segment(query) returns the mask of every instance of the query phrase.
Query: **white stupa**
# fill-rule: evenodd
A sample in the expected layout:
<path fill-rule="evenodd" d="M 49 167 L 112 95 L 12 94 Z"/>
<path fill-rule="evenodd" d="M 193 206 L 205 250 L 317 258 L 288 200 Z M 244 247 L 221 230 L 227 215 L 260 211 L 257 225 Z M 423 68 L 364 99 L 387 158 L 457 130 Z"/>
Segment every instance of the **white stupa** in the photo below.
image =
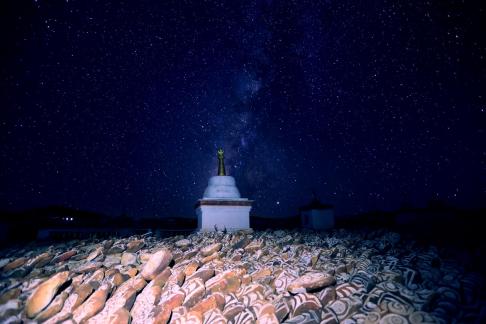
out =
<path fill-rule="evenodd" d="M 245 198 L 241 198 L 240 192 L 236 186 L 234 178 L 226 175 L 224 164 L 224 153 L 221 148 L 218 152 L 219 165 L 218 168 L 218 176 L 214 176 L 209 179 L 208 186 L 204 192 L 203 198 L 198 200 L 195 207 L 198 220 L 198 230 L 205 231 L 225 230 L 229 231 L 233 231 L 250 228 L 249 213 L 251 209 L 252 201 Z"/>

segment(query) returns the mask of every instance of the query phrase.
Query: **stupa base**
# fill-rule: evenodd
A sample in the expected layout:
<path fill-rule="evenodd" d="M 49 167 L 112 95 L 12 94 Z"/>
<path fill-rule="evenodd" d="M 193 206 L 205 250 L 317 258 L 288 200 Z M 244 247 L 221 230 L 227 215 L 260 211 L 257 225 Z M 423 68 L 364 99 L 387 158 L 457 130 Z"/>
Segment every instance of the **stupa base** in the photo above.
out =
<path fill-rule="evenodd" d="M 250 224 L 249 213 L 251 209 L 253 201 L 239 198 L 241 199 L 199 199 L 195 206 L 198 223 L 197 229 L 200 231 L 234 231 L 250 229 Z"/>

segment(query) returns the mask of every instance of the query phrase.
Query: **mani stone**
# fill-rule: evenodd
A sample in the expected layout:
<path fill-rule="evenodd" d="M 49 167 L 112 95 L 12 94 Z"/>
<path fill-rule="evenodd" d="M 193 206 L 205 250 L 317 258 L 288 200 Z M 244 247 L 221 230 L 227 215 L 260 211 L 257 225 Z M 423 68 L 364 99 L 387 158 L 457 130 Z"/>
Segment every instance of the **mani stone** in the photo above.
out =
<path fill-rule="evenodd" d="M 122 255 L 121 260 L 121 264 L 124 266 L 131 265 L 133 264 L 134 266 L 137 262 L 137 256 L 135 253 L 125 252 Z"/>
<path fill-rule="evenodd" d="M 67 299 L 69 295 L 65 290 L 61 294 L 57 295 L 57 297 L 51 302 L 47 308 L 42 311 L 36 316 L 35 321 L 42 322 L 53 316 L 59 312 L 62 308 L 66 299 Z"/>
<path fill-rule="evenodd" d="M 0 307 L 0 322 L 4 321 L 8 318 L 17 314 L 21 311 L 21 305 L 22 307 L 20 300 L 16 299 L 13 299 L 1 304 Z"/>
<path fill-rule="evenodd" d="M 145 264 L 141 273 L 142 277 L 147 280 L 151 280 L 155 278 L 159 273 L 167 267 L 172 260 L 173 257 L 171 252 L 166 249 L 162 249 L 152 255 L 147 263 Z"/>
<path fill-rule="evenodd" d="M 313 291 L 321 288 L 329 286 L 335 284 L 336 281 L 334 277 L 326 273 L 320 272 L 309 272 L 298 278 L 291 283 L 287 288 L 288 291 L 294 294 Z"/>
<path fill-rule="evenodd" d="M 179 248 L 186 248 L 190 246 L 191 245 L 191 241 L 187 239 L 182 239 L 175 242 L 175 246 Z"/>
<path fill-rule="evenodd" d="M 77 254 L 77 251 L 75 250 L 72 250 L 65 252 L 53 258 L 52 263 L 56 263 L 66 261 L 70 259 L 72 257 Z"/>
<path fill-rule="evenodd" d="M 127 245 L 126 251 L 129 252 L 133 253 L 139 251 L 145 244 L 144 240 L 136 240 L 129 242 Z"/>
<path fill-rule="evenodd" d="M 19 267 L 25 264 L 28 260 L 28 259 L 24 257 L 20 257 L 9 263 L 2 268 L 3 271 L 6 272 L 10 271 Z"/>
<path fill-rule="evenodd" d="M 26 313 L 29 318 L 33 318 L 49 304 L 57 292 L 60 286 L 61 286 L 68 280 L 69 272 L 65 271 L 56 274 L 49 279 L 38 286 L 29 298 L 26 303 Z"/>
<path fill-rule="evenodd" d="M 204 257 L 211 255 L 221 249 L 222 245 L 221 243 L 215 243 L 201 249 L 201 255 Z"/>
<path fill-rule="evenodd" d="M 102 310 L 105 306 L 105 302 L 112 288 L 111 284 L 105 283 L 86 300 L 82 305 L 75 309 L 73 313 L 73 319 L 78 323 L 85 321 L 92 317 Z"/>
<path fill-rule="evenodd" d="M 130 313 L 128 310 L 122 307 L 113 313 L 109 315 L 106 323 L 109 324 L 126 324 L 130 323 L 130 317 L 131 319 Z"/>

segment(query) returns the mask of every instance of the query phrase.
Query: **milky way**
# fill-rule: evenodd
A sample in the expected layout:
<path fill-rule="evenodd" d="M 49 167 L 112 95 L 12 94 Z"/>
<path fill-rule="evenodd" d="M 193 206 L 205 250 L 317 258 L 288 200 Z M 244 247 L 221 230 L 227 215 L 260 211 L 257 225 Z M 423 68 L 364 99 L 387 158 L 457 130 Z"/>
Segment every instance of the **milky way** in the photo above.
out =
<path fill-rule="evenodd" d="M 405 203 L 422 206 L 434 198 L 459 207 L 484 207 L 485 187 L 486 41 L 482 21 L 486 21 L 485 7 L 478 2 L 444 1 L 379 1 L 371 2 L 341 1 L 143 1 L 37 1 L 2 2 L 1 112 L 0 209 L 20 209 L 57 204 L 117 215 L 151 216 L 193 215 L 193 204 L 202 194 L 210 176 L 217 174 L 216 148 L 225 148 L 229 175 L 233 175 L 243 196 L 256 200 L 253 211 L 257 215 L 275 216 L 295 214 L 299 206 L 309 201 L 313 189 L 324 202 L 334 204 L 339 215 L 379 209 L 395 209 Z"/>

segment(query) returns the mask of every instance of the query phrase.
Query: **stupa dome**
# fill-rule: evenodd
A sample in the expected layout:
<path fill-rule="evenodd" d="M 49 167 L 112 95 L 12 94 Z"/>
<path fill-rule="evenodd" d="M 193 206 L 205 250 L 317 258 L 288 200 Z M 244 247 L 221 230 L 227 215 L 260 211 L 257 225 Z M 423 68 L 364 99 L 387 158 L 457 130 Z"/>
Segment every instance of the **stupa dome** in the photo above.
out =
<path fill-rule="evenodd" d="M 208 186 L 205 191 L 203 195 L 203 199 L 237 199 L 242 198 L 239 191 L 235 184 L 235 179 L 231 176 L 214 176 L 209 179 Z"/>

